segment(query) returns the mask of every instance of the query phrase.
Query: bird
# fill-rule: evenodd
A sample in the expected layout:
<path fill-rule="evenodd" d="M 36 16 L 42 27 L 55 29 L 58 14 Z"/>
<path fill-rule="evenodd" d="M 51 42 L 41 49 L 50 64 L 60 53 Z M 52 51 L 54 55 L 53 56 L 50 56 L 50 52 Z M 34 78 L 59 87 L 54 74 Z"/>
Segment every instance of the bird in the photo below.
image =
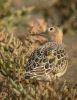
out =
<path fill-rule="evenodd" d="M 22 31 L 20 32 L 16 32 L 16 34 L 15 34 L 18 39 L 23 43 L 24 47 L 26 47 L 25 51 L 26 49 L 26 55 L 25 53 L 26 59 L 30 56 L 33 51 L 43 43 L 48 40 L 47 39 L 47 38 L 44 37 L 39 35 L 34 35 L 40 33 L 44 31 L 45 31 L 45 30 L 47 26 L 47 24 L 43 15 L 40 14 L 36 15 L 38 14 L 32 14 L 27 20 L 25 24 L 25 26 L 22 30 L 21 27 L 19 31 Z"/>
<path fill-rule="evenodd" d="M 25 79 L 43 80 L 44 81 L 51 81 L 53 79 L 57 79 L 55 78 L 60 77 L 64 75 L 67 70 L 68 64 L 68 55 L 66 51 L 65 47 L 62 41 L 63 39 L 63 33 L 61 29 L 57 26 L 50 26 L 52 27 L 48 27 L 44 32 L 38 34 L 41 36 L 46 37 L 47 37 L 48 41 L 47 39 L 46 43 L 43 44 L 34 50 L 31 54 L 25 66 Z"/>

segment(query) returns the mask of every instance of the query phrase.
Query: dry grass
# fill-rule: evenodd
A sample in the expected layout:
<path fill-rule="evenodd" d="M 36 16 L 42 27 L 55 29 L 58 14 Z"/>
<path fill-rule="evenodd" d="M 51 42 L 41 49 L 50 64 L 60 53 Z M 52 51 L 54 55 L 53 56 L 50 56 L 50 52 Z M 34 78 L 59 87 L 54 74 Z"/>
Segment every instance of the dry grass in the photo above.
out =
<path fill-rule="evenodd" d="M 24 68 L 24 64 L 25 64 L 27 59 L 26 55 L 27 51 L 26 48 L 20 40 L 11 33 L 12 34 L 8 33 L 0 33 L 0 64 L 0 74 L 1 72 L 0 77 L 0 98 L 3 100 L 9 99 L 10 100 L 10 99 L 19 100 L 40 100 L 38 99 L 43 100 L 51 100 L 49 99 L 58 100 L 68 100 L 68 99 L 72 100 L 76 100 L 77 98 L 77 86 L 75 83 L 73 86 L 73 84 L 69 82 L 65 82 L 61 80 L 55 80 L 51 82 L 39 82 L 23 80 Z"/>

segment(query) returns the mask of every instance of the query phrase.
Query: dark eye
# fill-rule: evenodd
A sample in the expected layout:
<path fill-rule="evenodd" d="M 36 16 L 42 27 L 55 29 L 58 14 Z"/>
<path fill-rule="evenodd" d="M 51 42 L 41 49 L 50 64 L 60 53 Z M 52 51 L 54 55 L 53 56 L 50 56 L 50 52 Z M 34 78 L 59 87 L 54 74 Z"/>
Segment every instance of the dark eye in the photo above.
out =
<path fill-rule="evenodd" d="M 53 27 L 51 27 L 50 30 L 51 32 L 53 29 Z"/>
<path fill-rule="evenodd" d="M 51 27 L 48 29 L 50 32 L 54 32 L 55 31 L 55 27 Z"/>

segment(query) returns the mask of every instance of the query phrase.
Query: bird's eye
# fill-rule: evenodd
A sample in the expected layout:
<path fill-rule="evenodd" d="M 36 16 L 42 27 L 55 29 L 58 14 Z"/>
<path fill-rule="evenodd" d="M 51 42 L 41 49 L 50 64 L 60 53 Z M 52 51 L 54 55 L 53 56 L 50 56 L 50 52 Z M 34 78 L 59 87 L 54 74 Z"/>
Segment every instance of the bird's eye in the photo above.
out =
<path fill-rule="evenodd" d="M 54 31 L 56 29 L 53 27 L 48 28 L 51 30 L 49 31 Z"/>
<path fill-rule="evenodd" d="M 48 31 L 53 32 L 55 31 L 55 27 L 50 27 L 48 30 Z"/>

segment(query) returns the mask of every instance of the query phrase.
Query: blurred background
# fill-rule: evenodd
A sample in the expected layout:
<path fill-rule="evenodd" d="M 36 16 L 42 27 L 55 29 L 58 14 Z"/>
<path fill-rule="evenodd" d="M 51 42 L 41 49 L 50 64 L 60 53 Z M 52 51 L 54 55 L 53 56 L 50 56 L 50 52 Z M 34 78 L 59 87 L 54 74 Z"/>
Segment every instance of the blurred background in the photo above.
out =
<path fill-rule="evenodd" d="M 21 41 L 25 39 L 26 38 L 27 34 L 36 33 L 42 32 L 46 30 L 47 26 L 54 25 L 56 25 L 62 28 L 64 35 L 63 41 L 66 46 L 67 51 L 69 55 L 70 61 L 69 60 L 69 65 L 68 69 L 66 73 L 62 78 L 64 80 L 72 81 L 73 83 L 77 83 L 77 0 L 0 0 L 0 32 L 7 33 L 14 33 Z M 4 100 L 3 98 L 2 100 Z M 20 100 L 19 98 L 18 100 Z M 25 38 L 24 37 L 25 35 Z"/>

